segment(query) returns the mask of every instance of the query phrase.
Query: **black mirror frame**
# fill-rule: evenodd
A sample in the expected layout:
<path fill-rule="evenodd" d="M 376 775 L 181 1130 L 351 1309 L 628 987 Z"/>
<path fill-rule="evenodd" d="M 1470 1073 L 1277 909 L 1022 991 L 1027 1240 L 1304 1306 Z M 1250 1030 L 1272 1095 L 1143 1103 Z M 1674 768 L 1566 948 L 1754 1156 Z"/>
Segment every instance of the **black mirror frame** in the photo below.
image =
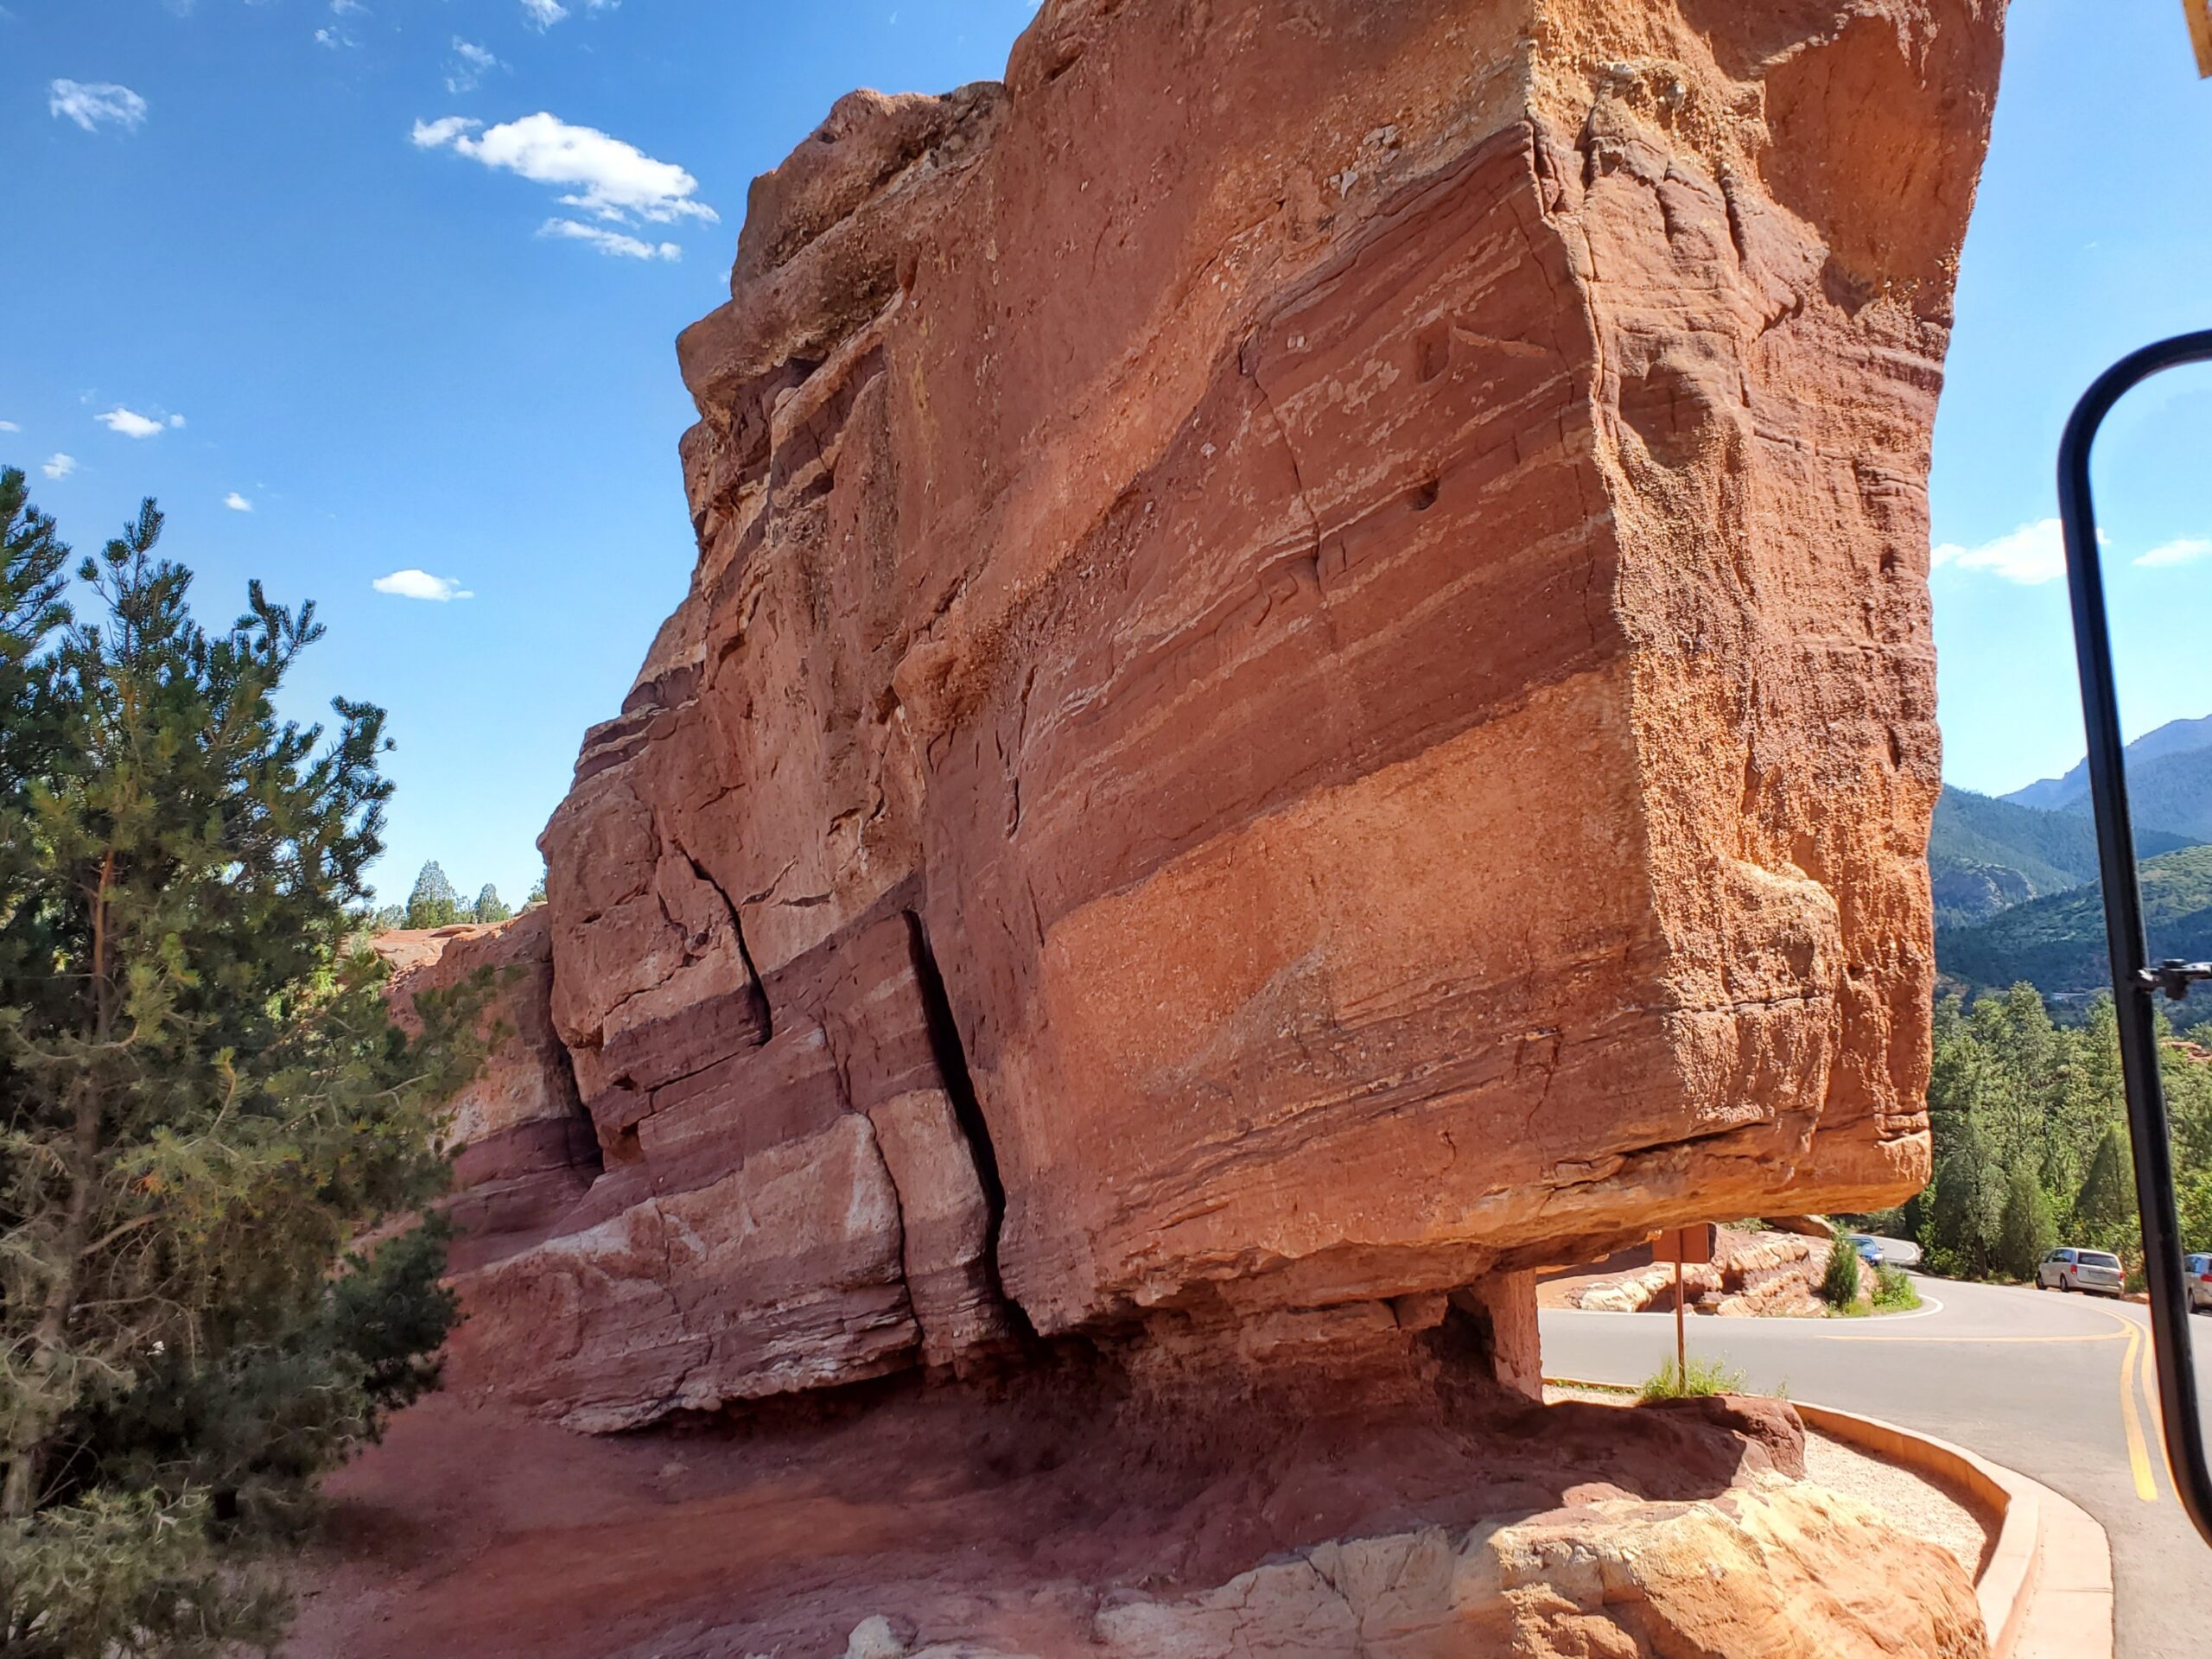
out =
<path fill-rule="evenodd" d="M 2180 365 L 2212 361 L 2212 329 L 2171 337 L 2131 353 L 2099 376 L 2075 406 L 2057 452 L 2057 483 L 2087 740 L 2087 752 L 2145 1271 L 2164 1441 L 2180 1503 L 2202 1538 L 2212 1544 L 2212 1486 L 2195 1374 L 2168 1116 L 2160 1077 L 2153 998 L 2185 996 L 2190 982 L 2212 976 L 2207 964 L 2148 963 L 2089 468 L 2092 445 L 2102 423 L 2122 396 L 2147 378 Z"/>

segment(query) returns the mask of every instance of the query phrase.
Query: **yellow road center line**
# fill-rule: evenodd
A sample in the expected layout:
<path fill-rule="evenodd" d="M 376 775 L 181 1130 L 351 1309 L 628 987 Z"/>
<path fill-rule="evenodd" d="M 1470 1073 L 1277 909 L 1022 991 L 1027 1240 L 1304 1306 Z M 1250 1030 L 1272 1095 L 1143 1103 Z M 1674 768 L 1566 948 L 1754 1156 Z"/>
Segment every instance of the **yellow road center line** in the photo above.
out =
<path fill-rule="evenodd" d="M 2149 1421 L 2149 1437 L 2158 1451 L 2161 1465 L 2165 1471 L 2168 1485 L 2178 1492 L 2178 1483 L 2175 1478 L 2165 1435 L 2156 1361 L 2156 1348 L 2147 1337 L 2140 1364 L 2140 1377 Z"/>
<path fill-rule="evenodd" d="M 2120 1373 L 2120 1392 L 2122 1418 L 2130 1463 L 2138 1497 L 2146 1503 L 2157 1503 L 2159 1492 L 2147 1454 L 2142 1425 L 2136 1408 L 2133 1374 L 2138 1354 L 2143 1344 L 2140 1330 L 2130 1321 Z"/>

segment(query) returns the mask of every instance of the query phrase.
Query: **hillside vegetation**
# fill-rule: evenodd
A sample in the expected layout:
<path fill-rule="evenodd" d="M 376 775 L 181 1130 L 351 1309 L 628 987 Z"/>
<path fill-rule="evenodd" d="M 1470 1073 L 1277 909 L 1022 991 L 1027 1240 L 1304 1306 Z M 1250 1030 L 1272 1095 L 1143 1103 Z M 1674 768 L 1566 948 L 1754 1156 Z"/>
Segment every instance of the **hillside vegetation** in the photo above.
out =
<path fill-rule="evenodd" d="M 1929 858 L 1938 927 L 1956 927 L 1980 922 L 2011 906 L 2094 881 L 2097 868 L 2094 823 L 2088 816 L 2068 810 L 2045 810 L 1946 786 L 1939 798 L 1931 828 Z M 2138 830 L 2139 850 L 2147 858 L 2193 844 L 2191 836 L 2149 828 Z"/>
<path fill-rule="evenodd" d="M 1935 811 L 1929 852 L 1939 970 L 1950 988 L 1972 994 L 2024 983 L 2063 1003 L 2110 987 L 2087 762 L 1997 799 L 1946 786 Z M 2212 716 L 2170 721 L 2126 745 L 2127 779 L 2152 957 L 2212 958 Z"/>
<path fill-rule="evenodd" d="M 2024 980 L 2046 995 L 2065 996 L 2110 988 L 2101 891 L 2094 883 L 2012 906 L 1979 925 L 1939 929 L 1937 959 L 1942 973 L 1972 990 L 1990 990 Z M 2151 958 L 2212 959 L 2212 846 L 2194 846 L 2149 859 L 2141 866 L 2141 884 Z"/>

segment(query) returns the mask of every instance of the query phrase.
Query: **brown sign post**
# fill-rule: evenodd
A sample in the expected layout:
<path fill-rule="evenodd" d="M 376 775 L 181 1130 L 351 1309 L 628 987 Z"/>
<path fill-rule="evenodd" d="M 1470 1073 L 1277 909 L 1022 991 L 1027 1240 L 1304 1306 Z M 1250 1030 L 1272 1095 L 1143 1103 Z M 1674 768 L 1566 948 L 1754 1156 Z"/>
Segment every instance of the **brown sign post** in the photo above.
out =
<path fill-rule="evenodd" d="M 1654 1260 L 1673 1260 L 1677 1334 L 1677 1387 L 1688 1388 L 1686 1351 L 1686 1314 L 1682 1269 L 1686 1264 L 1707 1264 L 1714 1259 L 1717 1231 L 1714 1223 L 1693 1224 L 1663 1230 L 1653 1236 Z"/>

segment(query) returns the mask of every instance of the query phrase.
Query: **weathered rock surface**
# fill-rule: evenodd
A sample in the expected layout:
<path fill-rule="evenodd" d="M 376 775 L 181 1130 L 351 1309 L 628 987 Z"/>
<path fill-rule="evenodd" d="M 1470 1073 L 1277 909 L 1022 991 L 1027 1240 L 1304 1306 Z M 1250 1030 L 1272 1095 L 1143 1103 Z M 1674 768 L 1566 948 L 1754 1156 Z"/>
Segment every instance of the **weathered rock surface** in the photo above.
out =
<path fill-rule="evenodd" d="M 1831 1239 L 1777 1231 L 1747 1232 L 1721 1228 L 1711 1262 L 1687 1264 L 1681 1272 L 1685 1302 L 1693 1311 L 1726 1317 L 1825 1317 L 1828 1309 L 1819 1294 L 1834 1246 Z M 1580 1283 L 1561 1300 L 1565 1305 L 1596 1312 L 1635 1312 L 1674 1306 L 1675 1269 L 1670 1261 L 1659 1260 Z"/>
<path fill-rule="evenodd" d="M 1995 91 L 2001 0 L 1049 0 L 997 84 L 932 98 L 854 93 L 753 194 L 727 304 L 683 334 L 678 354 L 702 417 L 681 446 L 700 563 L 620 715 L 587 737 L 573 791 L 547 829 L 552 1014 L 607 1166 L 558 1235 L 472 1276 L 465 1370 L 588 1427 L 963 1357 L 1027 1324 L 1045 1335 L 1433 1298 L 1692 1219 L 1894 1202 L 1924 1179 L 1931 948 L 1924 843 L 1937 782 L 1925 482 L 1953 273 Z"/>
<path fill-rule="evenodd" d="M 492 976 L 491 997 L 480 1022 L 482 1035 L 497 1037 L 474 1080 L 451 1102 L 449 1135 L 456 1151 L 448 1213 L 457 1226 L 452 1264 L 463 1272 L 541 1241 L 583 1195 L 600 1170 L 600 1154 L 579 1100 L 565 1051 L 553 1031 L 549 1012 L 552 971 L 546 912 L 536 907 L 505 923 L 383 933 L 370 943 L 392 969 L 389 995 L 400 1022 L 416 1029 L 415 998 L 423 992 L 448 992 L 481 971 Z"/>
<path fill-rule="evenodd" d="M 1541 1408 L 1498 1390 L 1446 1342 L 1417 1370 L 1373 1388 L 1342 1371 L 1318 1388 L 1278 1370 L 1243 1396 L 1190 1395 L 1165 1406 L 1103 1363 L 1039 1366 L 988 1382 L 880 1389 L 866 1412 L 786 1401 L 729 1430 L 586 1437 L 442 1395 L 399 1416 L 385 1439 L 333 1479 L 330 1524 L 289 1650 L 310 1659 L 410 1659 L 425 1652 L 487 1659 L 690 1659 L 906 1653 L 1170 1659 L 1375 1655 L 1397 1659 L 1979 1659 L 1985 1651 L 1974 1594 L 1959 1560 L 1903 1522 L 1803 1482 L 1805 1444 L 1795 1414 L 1779 1402 L 1713 1400 L 1635 1408 L 1567 1402 Z"/>
<path fill-rule="evenodd" d="M 1770 1475 L 1709 1500 L 1661 1504 L 1596 1488 L 1565 1508 L 1512 1522 L 1489 1522 L 1460 1536 L 1441 1529 L 1329 1542 L 1290 1560 L 1259 1567 L 1210 1592 L 1168 1602 L 1137 1596 L 1102 1609 L 1084 1651 L 1117 1659 L 1338 1658 L 1353 1654 L 1411 1659 L 1479 1655 L 1516 1659 L 1850 1659 L 1850 1656 L 1914 1656 L 1916 1659 L 1980 1659 L 1989 1650 L 1976 1598 L 1954 1561 L 1917 1548 L 1892 1554 L 1897 1529 L 1885 1516 L 1818 1487 Z M 915 1659 L 1018 1659 L 1000 1650 L 965 1642 L 912 1649 Z"/>

